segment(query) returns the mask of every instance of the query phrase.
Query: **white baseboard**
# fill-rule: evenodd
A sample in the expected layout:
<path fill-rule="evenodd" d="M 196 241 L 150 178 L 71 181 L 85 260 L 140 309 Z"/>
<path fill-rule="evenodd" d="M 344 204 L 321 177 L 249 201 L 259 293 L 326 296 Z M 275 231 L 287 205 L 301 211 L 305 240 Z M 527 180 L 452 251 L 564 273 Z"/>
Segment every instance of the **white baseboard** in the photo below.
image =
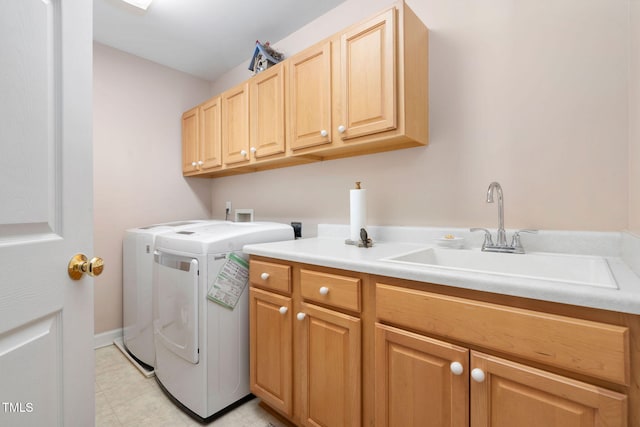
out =
<path fill-rule="evenodd" d="M 112 345 L 115 339 L 122 338 L 123 334 L 122 328 L 118 328 L 110 331 L 108 331 L 94 335 L 94 349 L 100 348 L 105 346 Z"/>

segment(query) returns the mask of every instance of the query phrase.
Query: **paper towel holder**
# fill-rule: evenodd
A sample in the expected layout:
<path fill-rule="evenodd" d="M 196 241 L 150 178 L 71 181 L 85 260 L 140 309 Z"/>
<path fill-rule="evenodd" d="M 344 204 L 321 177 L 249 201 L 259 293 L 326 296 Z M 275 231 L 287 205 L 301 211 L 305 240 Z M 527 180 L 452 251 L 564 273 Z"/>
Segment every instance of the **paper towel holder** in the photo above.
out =
<path fill-rule="evenodd" d="M 355 189 L 350 190 L 350 227 L 349 238 L 345 239 L 345 244 L 361 247 L 368 247 L 372 246 L 372 242 L 369 238 L 366 229 L 366 190 L 362 189 L 361 185 L 361 181 L 355 181 Z"/>
<path fill-rule="evenodd" d="M 369 237 L 367 232 L 365 228 L 361 228 L 360 233 L 361 239 L 357 241 L 351 240 L 352 239 L 347 239 L 345 240 L 345 244 L 350 245 L 352 245 L 366 248 L 371 247 L 374 245 L 373 240 Z"/>

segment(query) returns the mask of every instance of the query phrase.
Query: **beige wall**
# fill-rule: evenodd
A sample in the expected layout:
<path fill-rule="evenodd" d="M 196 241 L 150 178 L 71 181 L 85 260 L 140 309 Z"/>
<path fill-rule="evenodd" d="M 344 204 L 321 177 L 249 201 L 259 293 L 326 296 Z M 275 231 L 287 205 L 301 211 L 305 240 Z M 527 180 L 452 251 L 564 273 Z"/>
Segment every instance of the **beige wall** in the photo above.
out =
<path fill-rule="evenodd" d="M 640 235 L 640 0 L 631 0 L 631 28 L 632 32 L 630 48 L 631 53 L 630 82 L 629 143 L 629 229 Z"/>
<path fill-rule="evenodd" d="M 99 44 L 94 44 L 94 206 L 95 254 L 105 259 L 105 271 L 95 282 L 95 333 L 107 331 L 122 327 L 122 237 L 124 229 L 160 222 L 191 218 L 209 218 L 211 205 L 210 184 L 207 180 L 184 180 L 181 173 L 180 118 L 182 112 L 208 98 L 210 94 L 208 82 Z"/>
<path fill-rule="evenodd" d="M 430 146 L 212 180 L 212 208 L 214 218 L 223 216 L 225 200 L 233 201 L 234 208 L 255 208 L 256 219 L 302 220 L 305 235 L 314 235 L 317 222 L 349 223 L 348 189 L 359 179 L 369 191 L 369 224 L 481 226 L 496 227 L 497 207 L 483 202 L 489 182 L 498 180 L 505 191 L 505 219 L 507 228 L 524 227 L 546 229 L 616 230 L 628 228 L 629 169 L 629 0 L 566 0 L 550 2 L 499 0 L 482 1 L 406 0 L 430 30 Z M 391 4 L 387 1 L 349 0 L 345 3 L 274 46 L 290 55 Z M 215 94 L 249 77 L 245 61 L 211 86 Z"/>
<path fill-rule="evenodd" d="M 636 0 L 564 0 L 557 2 L 491 0 L 480 3 L 470 0 L 410 0 L 406 1 L 430 29 L 430 146 L 211 180 L 182 177 L 180 169 L 180 112 L 251 76 L 245 61 L 213 84 L 98 44 L 94 45 L 94 129 L 95 253 L 105 258 L 107 269 L 95 282 L 95 333 L 122 327 L 121 237 L 126 228 L 184 218 L 224 217 L 225 200 L 233 201 L 233 208 L 255 208 L 257 220 L 302 221 L 305 236 L 314 235 L 317 223 L 349 223 L 348 191 L 356 180 L 363 181 L 369 196 L 369 224 L 381 225 L 497 226 L 496 206 L 483 202 L 488 182 L 498 179 L 505 191 L 505 226 L 550 229 L 614 230 L 631 229 L 640 233 L 640 78 L 640 2 Z M 275 45 L 288 56 L 390 5 L 389 0 L 347 0 L 344 4 Z"/>

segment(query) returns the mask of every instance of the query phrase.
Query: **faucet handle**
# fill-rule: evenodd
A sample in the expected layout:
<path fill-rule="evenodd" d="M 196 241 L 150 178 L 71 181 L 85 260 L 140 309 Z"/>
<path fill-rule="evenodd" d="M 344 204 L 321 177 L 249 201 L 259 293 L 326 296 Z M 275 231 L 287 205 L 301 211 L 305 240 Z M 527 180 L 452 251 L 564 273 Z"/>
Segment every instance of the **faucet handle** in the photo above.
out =
<path fill-rule="evenodd" d="M 521 242 L 520 237 L 520 233 L 525 232 L 523 233 L 528 233 L 537 234 L 539 230 L 531 229 L 522 229 L 517 231 L 513 233 L 512 239 L 511 246 L 515 249 L 516 253 L 524 253 L 524 249 Z"/>
<path fill-rule="evenodd" d="M 482 248 L 484 249 L 487 246 L 493 246 L 493 243 L 491 234 L 489 230 L 485 228 L 470 228 L 470 231 L 473 232 L 480 231 L 484 231 L 485 235 L 485 237 Z"/>

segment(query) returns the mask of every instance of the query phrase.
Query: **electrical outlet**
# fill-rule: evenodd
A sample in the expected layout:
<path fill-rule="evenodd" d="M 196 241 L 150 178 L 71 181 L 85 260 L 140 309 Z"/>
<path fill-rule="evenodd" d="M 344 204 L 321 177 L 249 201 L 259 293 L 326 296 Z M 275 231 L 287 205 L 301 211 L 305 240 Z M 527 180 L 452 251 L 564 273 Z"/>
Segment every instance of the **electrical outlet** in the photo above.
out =
<path fill-rule="evenodd" d="M 231 201 L 227 201 L 226 204 L 226 210 L 227 212 L 231 212 L 232 205 Z"/>

